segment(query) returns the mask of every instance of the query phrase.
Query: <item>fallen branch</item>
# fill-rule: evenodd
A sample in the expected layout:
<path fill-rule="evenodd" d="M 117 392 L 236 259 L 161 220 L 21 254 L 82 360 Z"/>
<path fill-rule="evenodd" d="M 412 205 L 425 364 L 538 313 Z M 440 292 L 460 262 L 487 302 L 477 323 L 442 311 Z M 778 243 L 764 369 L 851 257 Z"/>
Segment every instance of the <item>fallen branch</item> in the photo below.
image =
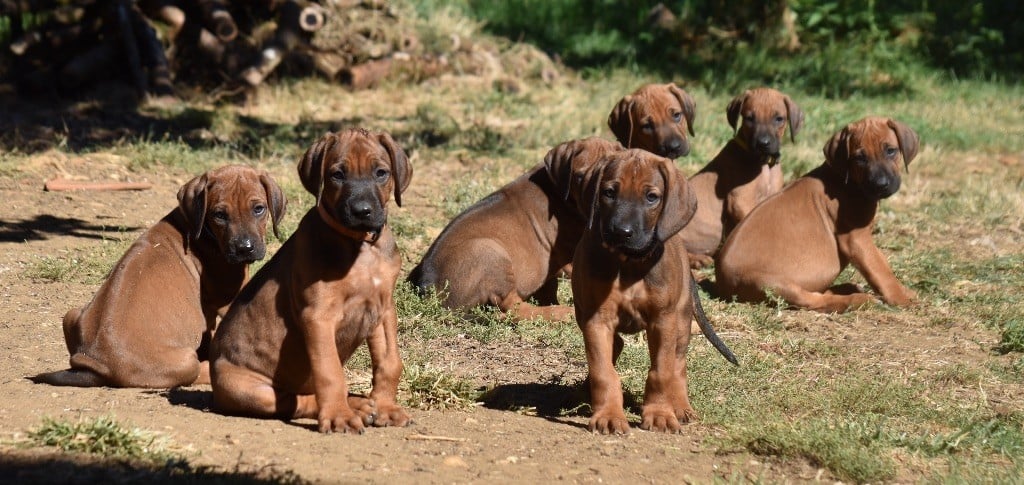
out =
<path fill-rule="evenodd" d="M 152 188 L 152 184 L 147 182 L 97 182 L 75 181 L 60 178 L 56 178 L 46 182 L 43 189 L 50 192 L 83 190 L 102 191 L 139 190 L 147 190 Z"/>

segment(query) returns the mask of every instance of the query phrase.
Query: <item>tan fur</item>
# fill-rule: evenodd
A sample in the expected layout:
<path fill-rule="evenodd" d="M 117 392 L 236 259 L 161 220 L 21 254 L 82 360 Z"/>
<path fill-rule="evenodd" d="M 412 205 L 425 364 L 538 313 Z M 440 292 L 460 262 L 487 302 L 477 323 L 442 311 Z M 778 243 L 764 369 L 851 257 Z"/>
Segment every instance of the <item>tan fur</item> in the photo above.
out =
<path fill-rule="evenodd" d="M 118 261 L 89 304 L 68 312 L 63 319 L 64 335 L 70 355 L 70 370 L 41 374 L 32 380 L 58 385 L 164 388 L 210 382 L 205 346 L 215 328 L 218 316 L 223 314 L 246 280 L 248 264 L 265 256 L 264 237 L 268 219 L 273 219 L 274 228 L 284 213 L 286 203 L 280 188 L 265 172 L 236 164 L 212 170 L 187 182 L 178 192 L 179 206 L 143 234 Z"/>
<path fill-rule="evenodd" d="M 297 168 L 304 186 L 317 197 L 317 205 L 306 214 L 294 234 L 248 284 L 232 306 L 215 337 L 211 354 L 211 373 L 215 406 L 220 412 L 261 417 L 317 419 L 320 432 L 362 432 L 365 425 L 403 426 L 411 422 L 408 414 L 395 402 L 402 366 L 397 343 L 397 320 L 393 292 L 402 261 L 392 233 L 386 223 L 387 205 L 392 193 L 399 204 L 413 173 L 406 156 L 388 134 L 352 129 L 324 136 L 307 151 Z M 369 397 L 349 396 L 343 365 L 357 347 L 366 342 L 372 362 L 373 384 Z"/>
<path fill-rule="evenodd" d="M 880 199 L 890 196 L 899 188 L 901 165 L 908 165 L 918 152 L 918 137 L 914 131 L 899 121 L 878 117 L 869 117 L 850 124 L 831 138 L 824 148 L 825 163 L 794 182 L 753 210 L 736 228 L 726 241 L 716 264 L 717 288 L 723 298 L 736 297 L 743 301 L 762 301 L 767 289 L 780 296 L 793 306 L 825 312 L 841 312 L 871 302 L 876 298 L 852 285 L 830 286 L 848 263 L 852 263 L 887 304 L 906 305 L 914 302 L 915 294 L 896 279 L 884 255 L 873 242 L 872 229 Z"/>
<path fill-rule="evenodd" d="M 628 148 L 640 148 L 672 159 L 688 155 L 690 148 L 687 134 L 694 136 L 693 126 L 696 113 L 695 102 L 691 96 L 673 83 L 666 84 L 647 84 L 621 99 L 612 110 L 608 119 L 608 125 L 618 140 Z"/>
<path fill-rule="evenodd" d="M 573 308 L 558 304 L 556 296 L 558 274 L 571 262 L 573 252 L 583 230 L 582 217 L 573 207 L 569 187 L 587 168 L 608 154 L 623 149 L 620 144 L 595 137 L 563 143 L 549 151 L 544 162 L 471 207 L 451 221 L 410 274 L 410 281 L 420 289 L 432 288 L 443 295 L 445 305 L 451 308 L 464 308 L 490 304 L 521 319 L 540 317 L 551 320 L 567 320 L 572 314 Z M 534 297 L 539 305 L 526 302 Z"/>

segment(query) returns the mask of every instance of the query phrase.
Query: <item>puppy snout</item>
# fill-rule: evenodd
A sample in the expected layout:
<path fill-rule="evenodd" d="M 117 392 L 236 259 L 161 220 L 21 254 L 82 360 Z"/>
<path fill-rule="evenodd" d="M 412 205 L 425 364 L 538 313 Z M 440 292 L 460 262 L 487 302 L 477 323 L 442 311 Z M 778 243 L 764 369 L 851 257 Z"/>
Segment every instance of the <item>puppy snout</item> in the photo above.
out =
<path fill-rule="evenodd" d="M 757 148 L 764 150 L 770 148 L 772 140 L 769 136 L 761 136 L 757 138 L 756 143 Z"/>
<path fill-rule="evenodd" d="M 629 241 L 633 237 L 634 233 L 633 229 L 629 227 L 623 226 L 613 226 L 609 231 L 612 241 L 616 243 L 623 243 Z"/>
<path fill-rule="evenodd" d="M 362 219 L 366 219 L 371 215 L 373 210 L 372 205 L 367 201 L 363 200 L 354 202 L 351 207 L 351 211 L 354 216 Z"/>
<path fill-rule="evenodd" d="M 250 236 L 239 236 L 230 240 L 227 258 L 231 263 L 250 263 L 264 258 L 265 249 L 261 242 Z"/>
<path fill-rule="evenodd" d="M 871 176 L 868 182 L 868 189 L 870 193 L 880 199 L 888 197 L 896 193 L 900 187 L 900 178 L 884 172 L 879 172 Z"/>
<path fill-rule="evenodd" d="M 687 155 L 689 151 L 688 145 L 684 139 L 677 137 L 676 137 L 665 140 L 661 147 L 662 155 L 668 158 L 676 158 Z"/>
<path fill-rule="evenodd" d="M 241 240 L 236 243 L 235 248 L 236 252 L 241 255 L 251 255 L 255 250 L 255 245 L 251 239 L 246 238 Z"/>

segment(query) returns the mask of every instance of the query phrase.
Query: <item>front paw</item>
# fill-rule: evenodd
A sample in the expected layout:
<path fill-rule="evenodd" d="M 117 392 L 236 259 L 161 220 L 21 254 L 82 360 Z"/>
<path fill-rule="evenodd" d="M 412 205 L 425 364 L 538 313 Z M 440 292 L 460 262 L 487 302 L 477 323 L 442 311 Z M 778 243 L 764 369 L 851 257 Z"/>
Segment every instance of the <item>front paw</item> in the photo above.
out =
<path fill-rule="evenodd" d="M 656 406 L 644 406 L 642 413 L 641 429 L 660 432 L 677 433 L 681 431 L 680 419 L 677 416 L 676 412 L 668 406 L 662 405 Z"/>
<path fill-rule="evenodd" d="M 322 410 L 318 417 L 319 431 L 322 433 L 330 433 L 335 432 L 361 434 L 365 431 L 364 418 L 349 409 L 341 409 L 335 412 L 326 412 Z"/>
<path fill-rule="evenodd" d="M 918 299 L 916 292 L 907 288 L 901 288 L 901 290 L 892 295 L 883 297 L 883 301 L 889 305 L 898 306 L 910 306 L 916 303 Z"/>
<path fill-rule="evenodd" d="M 374 423 L 377 417 L 378 412 L 375 403 L 372 399 L 363 396 L 355 395 L 349 395 L 347 398 L 348 406 L 359 416 L 360 416 L 364 425 L 368 426 Z"/>
<path fill-rule="evenodd" d="M 608 410 L 595 412 L 591 418 L 587 428 L 592 432 L 603 434 L 611 434 L 624 435 L 629 433 L 629 425 L 624 412 L 620 409 L 615 410 Z"/>
<path fill-rule="evenodd" d="M 401 407 L 395 404 L 390 405 L 381 405 L 377 407 L 377 415 L 373 425 L 377 427 L 390 427 L 388 426 L 403 427 L 413 423 L 410 415 Z"/>

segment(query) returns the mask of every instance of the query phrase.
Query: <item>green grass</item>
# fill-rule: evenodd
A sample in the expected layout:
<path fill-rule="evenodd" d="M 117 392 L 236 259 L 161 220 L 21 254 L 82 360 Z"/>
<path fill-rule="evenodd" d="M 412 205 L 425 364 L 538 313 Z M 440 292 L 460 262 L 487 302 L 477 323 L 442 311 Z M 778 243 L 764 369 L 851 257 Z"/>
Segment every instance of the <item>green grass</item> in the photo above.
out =
<path fill-rule="evenodd" d="M 163 462 L 176 459 L 177 455 L 168 450 L 166 439 L 162 437 L 138 428 L 127 428 L 110 416 L 103 416 L 90 421 L 69 422 L 45 417 L 41 426 L 31 431 L 28 435 L 32 443 L 38 446 L 55 447 L 63 451 L 93 454 L 108 457 L 139 459 L 155 462 Z"/>

